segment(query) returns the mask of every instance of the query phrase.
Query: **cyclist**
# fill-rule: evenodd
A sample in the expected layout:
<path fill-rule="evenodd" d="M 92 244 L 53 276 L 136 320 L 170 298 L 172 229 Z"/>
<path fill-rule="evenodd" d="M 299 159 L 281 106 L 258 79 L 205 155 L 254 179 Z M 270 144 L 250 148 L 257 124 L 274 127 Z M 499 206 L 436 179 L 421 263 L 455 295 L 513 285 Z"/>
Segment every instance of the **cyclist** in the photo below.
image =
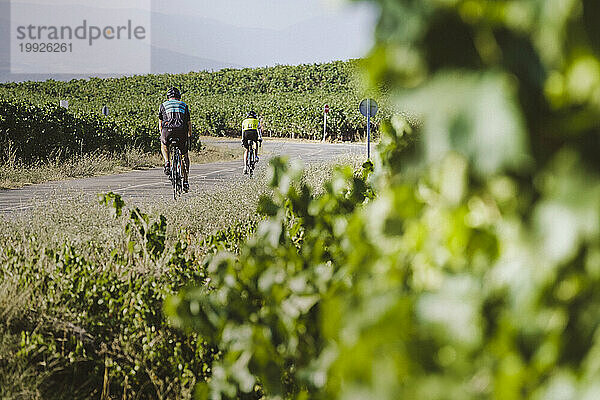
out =
<path fill-rule="evenodd" d="M 246 118 L 242 123 L 242 146 L 245 148 L 244 153 L 244 174 L 247 174 L 248 172 L 246 161 L 248 155 L 249 145 L 256 145 L 256 163 L 259 159 L 258 156 L 259 142 L 262 143 L 262 139 L 261 128 L 259 120 L 257 118 L 257 114 L 253 111 L 249 111 Z"/>
<path fill-rule="evenodd" d="M 188 176 L 189 168 L 188 141 L 192 134 L 192 128 L 190 120 L 190 113 L 188 105 L 181 101 L 181 93 L 177 88 L 173 87 L 168 90 L 167 95 L 168 100 L 161 104 L 158 115 L 161 138 L 161 152 L 165 163 L 164 168 L 164 173 L 168 176 L 170 172 L 168 140 L 173 137 L 179 139 L 179 147 L 181 151 L 183 159 L 183 190 L 188 193 L 189 189 Z"/>

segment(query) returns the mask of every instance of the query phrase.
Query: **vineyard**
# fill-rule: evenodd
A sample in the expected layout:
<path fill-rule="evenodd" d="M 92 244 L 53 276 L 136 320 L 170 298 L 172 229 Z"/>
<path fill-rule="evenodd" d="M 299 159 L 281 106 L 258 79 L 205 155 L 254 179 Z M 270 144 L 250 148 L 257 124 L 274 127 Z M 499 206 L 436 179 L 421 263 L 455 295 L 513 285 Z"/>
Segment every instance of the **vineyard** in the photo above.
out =
<path fill-rule="evenodd" d="M 417 129 L 398 114 L 380 123 L 380 140 L 372 161 L 305 171 L 292 160 L 273 158 L 265 175 L 253 180 L 250 190 L 234 185 L 227 191 L 184 199 L 177 213 L 161 204 L 139 209 L 112 193 L 102 194 L 99 204 L 41 205 L 36 214 L 3 223 L 0 286 L 0 398 L 78 398 L 330 400 L 378 399 L 479 400 L 597 399 L 600 392 L 600 134 L 600 7 L 591 0 L 574 0 L 560 5 L 545 0 L 393 1 L 374 1 L 381 7 L 375 47 L 362 65 L 367 85 L 375 92 L 384 86 L 393 107 L 416 113 L 422 121 Z M 229 110 L 251 105 L 265 118 L 286 98 L 306 113 L 288 118 L 293 133 L 305 138 L 310 97 L 328 93 L 355 97 L 347 71 L 353 64 L 336 63 L 302 68 L 306 71 L 336 71 L 334 80 L 294 77 L 295 67 L 191 74 L 186 79 L 206 82 L 193 89 L 181 77 L 169 76 L 3 86 L 4 96 L 11 105 L 16 97 L 37 92 L 39 116 L 56 111 L 42 103 L 64 97 L 61 87 L 94 85 L 117 98 L 109 89 L 125 82 L 145 82 L 111 121 L 116 127 L 147 98 L 158 103 L 162 87 L 177 83 L 187 89 L 192 110 L 206 102 Z M 77 97 L 69 97 L 74 107 L 47 120 L 54 127 L 61 118 L 87 118 L 103 103 L 99 95 L 92 110 L 77 109 Z M 195 126 L 217 135 L 228 133 L 230 113 L 203 126 L 199 110 Z M 338 125 L 352 120 L 353 106 L 340 114 Z M 71 131 L 76 138 L 89 133 L 85 124 Z M 250 92 L 249 82 L 262 82 L 261 94 Z M 283 134 L 272 120 L 264 123 L 273 134 Z"/>
<path fill-rule="evenodd" d="M 249 109 L 255 110 L 261 118 L 265 136 L 319 139 L 323 136 L 323 104 L 331 105 L 327 128 L 329 137 L 338 140 L 356 140 L 365 135 L 366 121 L 358 112 L 360 96 L 355 83 L 356 62 L 335 62 L 323 64 L 236 70 L 229 69 L 216 72 L 196 72 L 178 75 L 153 75 L 106 79 L 75 80 L 68 82 L 55 81 L 0 84 L 0 130 L 3 134 L 0 146 L 5 147 L 10 143 L 19 156 L 26 159 L 47 155 L 48 150 L 60 150 L 67 153 L 95 149 L 121 148 L 128 142 L 145 149 L 153 149 L 157 144 L 157 111 L 168 87 L 177 86 L 184 92 L 183 100 L 190 106 L 194 133 L 205 135 L 220 136 L 239 134 L 239 125 Z M 60 99 L 69 101 L 69 108 L 66 112 L 58 106 Z M 109 117 L 102 115 L 101 110 L 106 105 L 109 109 Z M 385 111 L 372 121 L 377 126 Z"/>

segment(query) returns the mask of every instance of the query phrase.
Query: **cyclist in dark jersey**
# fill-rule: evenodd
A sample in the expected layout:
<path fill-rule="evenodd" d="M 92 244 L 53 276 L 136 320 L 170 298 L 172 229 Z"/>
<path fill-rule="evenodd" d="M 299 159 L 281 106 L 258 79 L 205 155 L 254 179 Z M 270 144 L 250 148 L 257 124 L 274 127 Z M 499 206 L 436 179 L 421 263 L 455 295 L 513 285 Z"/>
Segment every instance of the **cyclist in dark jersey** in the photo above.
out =
<path fill-rule="evenodd" d="M 179 138 L 179 145 L 183 158 L 184 163 L 183 174 L 183 188 L 185 192 L 189 191 L 188 175 L 189 169 L 188 140 L 192 135 L 192 128 L 190 120 L 190 113 L 188 105 L 181 101 L 181 92 L 176 88 L 170 88 L 167 93 L 168 100 L 161 105 L 159 111 L 159 127 L 161 134 L 161 152 L 165 162 L 164 171 L 166 175 L 170 174 L 168 141 L 171 137 L 175 137 Z"/>

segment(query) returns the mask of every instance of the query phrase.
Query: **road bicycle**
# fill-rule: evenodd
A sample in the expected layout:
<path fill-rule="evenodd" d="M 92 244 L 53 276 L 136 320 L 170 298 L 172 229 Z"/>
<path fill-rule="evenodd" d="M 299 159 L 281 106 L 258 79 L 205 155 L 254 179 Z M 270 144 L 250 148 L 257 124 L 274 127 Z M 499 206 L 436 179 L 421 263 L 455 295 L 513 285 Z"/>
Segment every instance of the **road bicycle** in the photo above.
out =
<path fill-rule="evenodd" d="M 255 147 L 255 143 L 254 141 L 250 141 L 250 143 L 247 154 L 247 158 L 246 158 L 245 162 L 249 176 L 252 177 L 255 168 L 256 160 Z"/>
<path fill-rule="evenodd" d="M 182 195 L 183 191 L 183 167 L 181 151 L 179 147 L 179 138 L 170 138 L 169 141 L 170 163 L 171 168 L 169 178 L 172 184 L 173 192 L 173 197 L 175 200 Z"/>

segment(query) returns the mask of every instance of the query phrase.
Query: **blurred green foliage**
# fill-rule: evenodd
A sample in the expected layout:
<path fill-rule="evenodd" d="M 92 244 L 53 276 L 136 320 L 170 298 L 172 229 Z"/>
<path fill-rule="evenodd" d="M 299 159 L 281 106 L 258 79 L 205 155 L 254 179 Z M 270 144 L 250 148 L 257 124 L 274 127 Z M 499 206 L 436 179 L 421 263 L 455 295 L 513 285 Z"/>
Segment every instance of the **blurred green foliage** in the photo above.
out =
<path fill-rule="evenodd" d="M 379 0 L 380 16 L 376 32 L 377 44 L 363 66 L 365 81 L 390 95 L 390 102 L 418 114 L 424 123 L 416 136 L 404 119 L 392 116 L 384 131 L 370 177 L 341 168 L 319 195 L 302 182 L 296 169 L 277 159 L 271 166 L 275 198 L 262 200 L 261 210 L 270 217 L 259 225 L 257 233 L 236 256 L 222 253 L 214 257 L 208 268 L 212 290 L 186 290 L 170 301 L 167 308 L 177 324 L 192 328 L 224 352 L 208 384 L 198 389 L 199 398 L 232 398 L 261 384 L 270 398 L 341 399 L 596 399 L 600 390 L 600 185 L 599 172 L 600 70 L 600 5 L 590 0 L 422 0 Z"/>

